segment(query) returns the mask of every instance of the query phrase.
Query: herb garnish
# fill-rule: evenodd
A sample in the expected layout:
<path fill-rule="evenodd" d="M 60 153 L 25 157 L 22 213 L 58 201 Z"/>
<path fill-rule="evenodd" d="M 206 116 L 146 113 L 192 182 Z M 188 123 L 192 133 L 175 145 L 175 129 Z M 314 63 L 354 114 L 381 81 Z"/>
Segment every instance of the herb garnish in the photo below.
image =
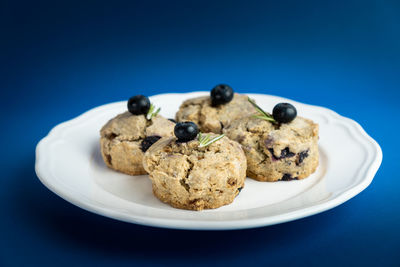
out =
<path fill-rule="evenodd" d="M 146 116 L 146 119 L 149 120 L 150 120 L 158 114 L 160 110 L 160 108 L 159 108 L 155 111 L 154 112 L 155 108 L 155 107 L 151 102 L 150 107 L 150 108 Z"/>
<path fill-rule="evenodd" d="M 210 134 L 204 135 L 199 132 L 198 136 L 198 140 L 200 144 L 199 147 L 205 147 L 219 140 L 225 136 L 225 134 L 220 135 L 211 139 L 211 135 Z"/>
<path fill-rule="evenodd" d="M 273 123 L 277 123 L 277 122 L 274 118 L 270 113 L 266 112 L 260 107 L 249 97 L 248 96 L 248 100 L 254 107 L 259 113 L 259 115 L 253 115 L 254 118 L 257 118 L 269 121 Z"/>

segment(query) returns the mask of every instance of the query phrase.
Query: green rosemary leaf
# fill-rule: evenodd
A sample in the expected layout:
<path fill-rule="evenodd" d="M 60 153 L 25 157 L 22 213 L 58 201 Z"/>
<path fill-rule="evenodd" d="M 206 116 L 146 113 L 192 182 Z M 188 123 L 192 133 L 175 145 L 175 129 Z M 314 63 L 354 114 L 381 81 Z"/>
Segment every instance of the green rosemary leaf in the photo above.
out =
<path fill-rule="evenodd" d="M 158 116 L 156 115 L 160 112 L 161 108 L 159 108 L 153 113 L 153 117 Z"/>
<path fill-rule="evenodd" d="M 273 122 L 276 122 L 274 118 L 272 117 L 268 117 L 261 115 L 253 115 L 254 119 L 255 118 L 261 119 Z"/>
<path fill-rule="evenodd" d="M 151 102 L 150 107 L 150 108 L 146 116 L 146 119 L 149 120 L 150 120 L 154 117 L 159 113 L 161 109 L 159 107 L 155 112 L 154 109 L 155 111 L 155 107 Z"/>
<path fill-rule="evenodd" d="M 276 121 L 270 113 L 266 112 L 260 107 L 251 99 L 248 96 L 248 101 L 252 104 L 254 108 L 258 111 L 259 115 L 255 115 L 252 117 L 269 121 L 274 123 L 278 123 Z"/>
<path fill-rule="evenodd" d="M 249 97 L 248 96 L 248 101 L 253 105 L 258 112 L 266 116 L 269 116 L 270 114 L 266 112 L 260 107 Z"/>
<path fill-rule="evenodd" d="M 201 133 L 199 133 L 199 135 L 198 140 L 200 144 L 199 147 L 205 147 L 219 140 L 225 136 L 225 134 L 220 135 L 211 139 L 211 136 L 209 135 L 201 135 Z"/>

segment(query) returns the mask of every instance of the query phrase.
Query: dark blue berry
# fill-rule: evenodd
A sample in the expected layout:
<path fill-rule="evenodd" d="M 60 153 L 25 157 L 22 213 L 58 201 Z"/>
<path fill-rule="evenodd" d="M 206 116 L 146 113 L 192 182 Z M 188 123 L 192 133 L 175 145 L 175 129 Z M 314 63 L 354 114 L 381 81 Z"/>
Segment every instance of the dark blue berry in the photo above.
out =
<path fill-rule="evenodd" d="M 220 84 L 216 86 L 211 90 L 211 98 L 212 106 L 216 106 L 230 102 L 233 98 L 234 94 L 233 89 L 228 85 L 224 84 Z"/>
<path fill-rule="evenodd" d="M 297 165 L 301 164 L 304 160 L 305 158 L 309 156 L 309 150 L 305 150 L 307 151 L 303 151 L 298 154 L 298 158 Z"/>
<path fill-rule="evenodd" d="M 282 123 L 286 123 L 290 122 L 295 119 L 296 115 L 297 117 L 297 112 L 296 108 L 292 105 L 288 103 L 278 103 L 273 109 L 273 117 L 277 122 Z"/>
<path fill-rule="evenodd" d="M 293 179 L 292 175 L 288 174 L 284 174 L 281 179 L 283 181 L 287 181 L 296 180 L 299 178 L 295 177 Z"/>
<path fill-rule="evenodd" d="M 160 136 L 150 136 L 146 137 L 142 142 L 141 145 L 141 150 L 144 152 L 146 152 L 148 149 L 149 148 L 161 138 Z"/>
<path fill-rule="evenodd" d="M 178 142 L 187 142 L 192 140 L 195 139 L 199 131 L 198 132 L 198 128 L 196 124 L 192 122 L 180 122 L 175 125 L 174 132 L 175 136 L 178 138 Z"/>
<path fill-rule="evenodd" d="M 295 153 L 291 152 L 287 146 L 285 149 L 281 150 L 281 153 L 279 157 L 276 157 L 274 154 L 274 150 L 272 148 L 268 148 L 268 149 L 272 156 L 274 160 L 278 160 L 291 157 L 295 156 Z"/>
<path fill-rule="evenodd" d="M 282 158 L 286 158 L 295 156 L 295 153 L 291 152 L 287 146 L 285 149 L 281 150 L 281 154 L 280 156 L 281 160 Z"/>
<path fill-rule="evenodd" d="M 132 97 L 128 100 L 128 102 L 127 106 L 129 112 L 135 115 L 147 114 L 150 108 L 150 100 L 145 96 L 141 95 L 137 95 Z"/>

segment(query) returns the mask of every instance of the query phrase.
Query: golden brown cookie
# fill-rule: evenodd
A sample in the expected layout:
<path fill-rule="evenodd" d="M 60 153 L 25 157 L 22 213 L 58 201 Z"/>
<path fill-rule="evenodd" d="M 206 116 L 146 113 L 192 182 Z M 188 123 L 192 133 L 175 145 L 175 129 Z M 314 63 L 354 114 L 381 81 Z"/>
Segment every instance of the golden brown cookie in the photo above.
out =
<path fill-rule="evenodd" d="M 155 141 L 164 136 L 172 136 L 175 124 L 172 122 L 159 115 L 149 120 L 146 119 L 145 115 L 133 115 L 129 112 L 125 112 L 112 119 L 101 129 L 100 134 L 101 153 L 104 161 L 108 167 L 121 172 L 132 175 L 139 175 L 146 174 L 142 164 L 143 150 L 145 150 Z"/>
<path fill-rule="evenodd" d="M 224 133 L 230 138 L 240 143 L 247 157 L 247 176 L 260 181 L 271 181 L 302 179 L 307 177 L 315 171 L 318 165 L 319 156 L 318 145 L 318 125 L 312 121 L 301 117 L 296 117 L 291 123 L 274 124 L 265 120 L 248 116 L 232 123 L 226 128 L 224 128 Z"/>
<path fill-rule="evenodd" d="M 220 105 L 215 107 L 211 105 L 211 99 L 209 96 L 199 97 L 187 100 L 182 103 L 176 115 L 176 119 L 178 122 L 191 121 L 197 124 L 202 132 L 222 133 L 222 129 L 228 125 L 231 122 L 235 120 L 248 115 L 254 112 L 254 108 L 248 101 L 246 95 L 242 95 L 235 93 L 233 99 L 228 103 Z"/>
<path fill-rule="evenodd" d="M 183 209 L 196 210 L 211 209 L 220 207 L 231 203 L 244 185 L 244 181 L 246 176 L 246 158 L 241 146 L 237 143 L 225 137 L 205 147 L 200 148 L 197 139 L 183 143 L 177 142 L 175 137 L 162 138 L 145 153 L 143 160 L 144 169 L 147 171 L 152 182 L 153 192 L 157 198 L 164 202 L 169 204 L 174 207 Z"/>

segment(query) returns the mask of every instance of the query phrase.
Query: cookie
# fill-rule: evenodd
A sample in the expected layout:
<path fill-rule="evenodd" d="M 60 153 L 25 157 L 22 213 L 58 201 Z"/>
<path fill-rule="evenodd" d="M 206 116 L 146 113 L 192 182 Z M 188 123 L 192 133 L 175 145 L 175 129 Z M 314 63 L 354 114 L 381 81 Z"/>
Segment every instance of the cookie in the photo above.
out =
<path fill-rule="evenodd" d="M 199 147 L 199 143 L 197 139 L 187 142 L 182 143 L 177 141 L 176 137 L 167 137 L 162 139 L 152 146 L 145 154 L 143 161 L 144 168 L 149 174 L 151 180 L 154 195 L 162 201 L 169 204 L 174 207 L 184 209 L 193 210 L 214 209 L 231 203 L 244 186 L 244 181 L 246 177 L 246 158 L 241 146 L 237 143 L 225 137 L 205 147 Z"/>
<path fill-rule="evenodd" d="M 164 136 L 172 136 L 175 124 L 159 115 L 155 116 L 151 120 L 147 120 L 144 115 L 133 115 L 129 112 L 125 112 L 110 120 L 100 131 L 101 139 L 100 137 L 101 153 L 104 161 L 108 167 L 121 172 L 132 175 L 141 175 L 146 173 L 143 167 L 142 162 L 144 151 L 160 138 Z"/>
<path fill-rule="evenodd" d="M 318 125 L 308 119 L 298 117 L 289 123 L 275 124 L 265 120 L 249 116 L 233 122 L 225 128 L 223 132 L 231 139 L 240 143 L 247 157 L 247 176 L 260 181 L 267 181 L 271 182 L 281 180 L 288 181 L 286 180 L 302 179 L 307 177 L 315 171 L 318 165 L 319 158 L 318 143 Z"/>
<path fill-rule="evenodd" d="M 210 96 L 199 97 L 187 100 L 182 103 L 176 115 L 176 119 L 178 122 L 191 121 L 197 124 L 202 132 L 211 132 L 219 134 L 222 133 L 222 129 L 235 120 L 248 115 L 254 112 L 254 107 L 248 102 L 248 98 L 246 95 L 242 95 L 235 93 L 233 99 L 228 103 L 216 106 L 212 106 Z"/>

